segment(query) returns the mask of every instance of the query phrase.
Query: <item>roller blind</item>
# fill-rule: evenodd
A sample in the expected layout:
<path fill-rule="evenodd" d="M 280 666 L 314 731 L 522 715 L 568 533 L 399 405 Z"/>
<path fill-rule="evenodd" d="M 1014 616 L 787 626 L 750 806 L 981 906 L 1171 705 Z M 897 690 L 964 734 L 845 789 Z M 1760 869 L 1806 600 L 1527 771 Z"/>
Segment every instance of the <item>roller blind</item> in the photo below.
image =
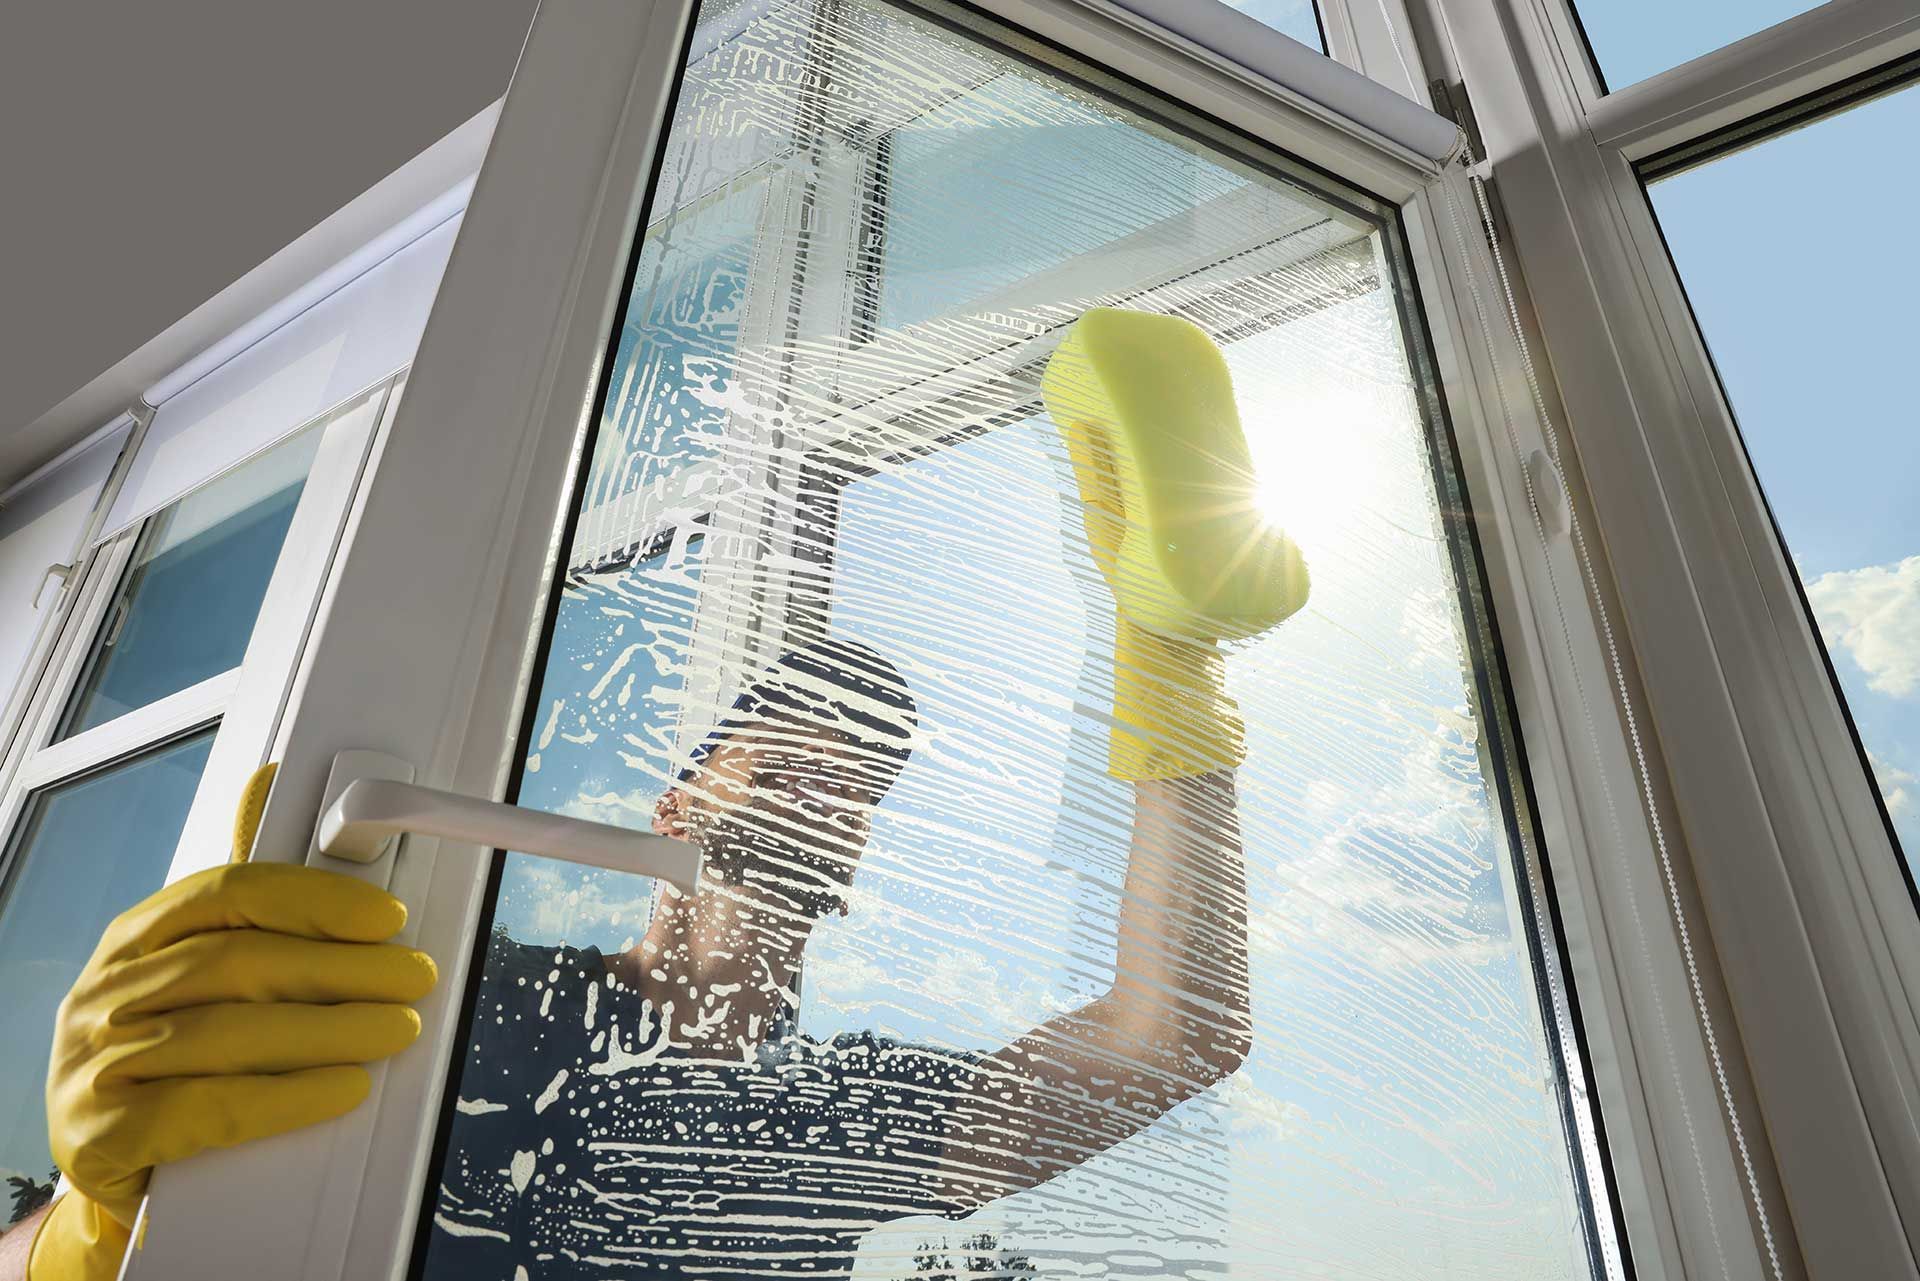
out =
<path fill-rule="evenodd" d="M 1114 6 L 1268 80 L 1281 85 L 1439 165 L 1450 160 L 1460 144 L 1460 129 L 1451 121 L 1218 0 L 1113 0 Z"/>
<path fill-rule="evenodd" d="M 104 540 L 272 445 L 342 401 L 411 363 L 460 222 L 456 215 L 441 222 L 161 403 L 99 535 Z"/>

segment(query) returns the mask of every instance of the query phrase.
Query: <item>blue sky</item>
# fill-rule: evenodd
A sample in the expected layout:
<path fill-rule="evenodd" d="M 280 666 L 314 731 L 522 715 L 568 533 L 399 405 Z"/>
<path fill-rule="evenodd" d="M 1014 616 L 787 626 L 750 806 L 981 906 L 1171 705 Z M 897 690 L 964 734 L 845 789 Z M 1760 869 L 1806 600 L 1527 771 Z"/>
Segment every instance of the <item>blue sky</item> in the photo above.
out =
<path fill-rule="evenodd" d="M 1252 17 L 1314 49 L 1324 50 L 1312 0 L 1226 0 L 1229 6 Z"/>
<path fill-rule="evenodd" d="M 1817 6 L 1820 0 L 1673 0 L 1573 0 L 1609 89 L 1620 89 Z"/>
<path fill-rule="evenodd" d="M 1655 184 L 1650 196 L 1735 412 L 1757 474 L 1803 581 L 1909 859 L 1920 856 L 1920 498 L 1920 404 L 1914 395 L 1915 299 L 1920 297 L 1920 253 L 1910 236 L 1874 234 L 1879 226 L 1895 230 L 1920 202 L 1920 171 L 1887 160 L 1911 153 L 1920 131 L 1920 91 L 1911 88 Z M 1843 217 L 1859 231 L 1834 237 Z"/>

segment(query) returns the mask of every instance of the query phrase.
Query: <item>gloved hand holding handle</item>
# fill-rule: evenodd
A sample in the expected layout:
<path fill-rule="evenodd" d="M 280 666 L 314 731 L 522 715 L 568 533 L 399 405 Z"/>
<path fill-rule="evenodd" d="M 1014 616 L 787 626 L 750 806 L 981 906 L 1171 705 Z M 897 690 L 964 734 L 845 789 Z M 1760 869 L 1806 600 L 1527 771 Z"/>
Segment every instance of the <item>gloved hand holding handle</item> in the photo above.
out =
<path fill-rule="evenodd" d="M 375 886 L 313 867 L 235 861 L 169 885 L 115 919 L 59 1009 L 48 1077 L 47 1121 L 53 1155 L 69 1186 L 38 1227 L 27 1265 L 28 1281 L 110 1281 L 118 1272 L 153 1166 L 338 1117 L 366 1098 L 371 1080 L 363 1064 L 392 1055 L 416 1039 L 421 1021 L 409 1004 L 425 996 L 437 978 L 427 954 L 385 942 L 405 925 L 405 905 Z M 270 766 L 250 783 L 235 836 L 236 861 L 250 851 Z"/>
<path fill-rule="evenodd" d="M 1117 601 L 1114 721 L 1108 768 L 1114 776 L 1135 781 L 1196 776 L 1235 767 L 1244 755 L 1243 726 L 1224 688 L 1224 663 L 1216 642 L 1258 635 L 1301 608 L 1309 594 L 1309 575 L 1297 546 L 1264 516 L 1256 503 L 1252 462 L 1224 356 L 1202 329 L 1181 317 L 1102 307 L 1083 314 L 1051 358 L 1042 382 L 1043 402 L 1066 441 L 1081 493 L 1090 548 Z"/>

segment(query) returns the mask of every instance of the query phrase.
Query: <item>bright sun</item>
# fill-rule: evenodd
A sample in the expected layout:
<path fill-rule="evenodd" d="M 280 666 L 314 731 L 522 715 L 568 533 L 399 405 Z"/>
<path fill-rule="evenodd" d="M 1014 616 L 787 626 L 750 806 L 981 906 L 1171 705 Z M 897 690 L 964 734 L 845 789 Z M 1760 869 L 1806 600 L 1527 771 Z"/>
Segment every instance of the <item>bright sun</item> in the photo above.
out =
<path fill-rule="evenodd" d="M 1378 423 L 1361 397 L 1316 389 L 1318 394 L 1283 393 L 1277 390 L 1244 398 L 1241 407 L 1255 471 L 1255 501 L 1265 521 L 1284 529 L 1312 559 L 1315 549 L 1350 540 L 1357 534 L 1356 524 L 1382 507 L 1391 478 L 1387 460 L 1379 456 Z"/>

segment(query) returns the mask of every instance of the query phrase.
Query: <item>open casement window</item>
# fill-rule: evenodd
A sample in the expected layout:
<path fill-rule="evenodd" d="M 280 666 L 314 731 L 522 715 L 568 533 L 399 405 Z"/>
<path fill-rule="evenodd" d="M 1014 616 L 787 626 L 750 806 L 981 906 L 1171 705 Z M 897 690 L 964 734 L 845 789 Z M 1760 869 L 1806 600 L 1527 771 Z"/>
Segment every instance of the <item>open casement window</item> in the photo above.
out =
<path fill-rule="evenodd" d="M 1704 1090 L 1682 1086 L 1658 1131 L 1720 1130 L 1742 1160 L 1667 1184 L 1676 1226 L 1667 1250 L 1692 1275 L 1920 1277 L 1920 913 L 1915 910 L 1910 778 L 1915 726 L 1911 400 L 1884 343 L 1900 343 L 1915 255 L 1902 237 L 1873 253 L 1871 268 L 1801 261 L 1785 248 L 1809 221 L 1849 202 L 1900 206 L 1920 23 L 1911 0 L 1698 5 L 1659 21 L 1635 20 L 1642 6 L 1581 0 L 1330 0 L 1327 13 L 1340 57 L 1479 126 L 1464 225 L 1496 242 L 1501 275 L 1483 283 L 1497 332 L 1515 333 L 1532 358 L 1499 400 L 1552 424 L 1576 499 L 1568 539 L 1586 544 L 1610 621 L 1599 676 L 1629 717 L 1653 846 L 1620 864 L 1659 868 L 1692 941 L 1677 999 L 1714 1033 Z M 1642 1064 L 1647 1075 L 1699 1076 L 1688 1037 L 1673 1036 L 1674 1065 Z M 1686 1228 L 1712 1218 L 1724 1229 L 1713 1237 Z M 1625 984 L 1625 1007 L 1651 1008 Z"/>
<path fill-rule="evenodd" d="M 1683 1277 L 1667 1242 L 1720 1224 L 1672 1220 L 1692 1186 L 1745 1237 L 1737 1151 L 1710 1113 L 1678 1153 L 1650 1139 L 1706 1069 L 1657 889 L 1648 934 L 1617 944 L 1616 832 L 1643 822 L 1583 598 L 1569 545 L 1551 539 L 1554 471 L 1535 421 L 1500 413 L 1489 391 L 1519 369 L 1485 325 L 1486 244 L 1462 233 L 1452 127 L 1325 63 L 1317 100 L 1130 7 L 1008 0 L 978 10 L 934 0 L 670 2 L 547 7 L 534 26 L 423 343 L 275 737 L 276 775 L 254 857 L 305 860 L 391 887 L 443 972 L 419 1044 L 376 1072 L 374 1097 L 342 1122 L 158 1171 L 130 1277 L 1204 1274 Z M 1205 764 L 1136 786 L 1108 769 L 1129 654 L 1043 375 L 1073 323 L 1097 306 L 1183 319 L 1222 352 L 1253 457 L 1236 510 L 1287 530 L 1312 569 L 1305 608 L 1215 649 L 1244 732 L 1244 761 L 1215 719 Z M 705 888 L 692 900 L 633 875 L 409 835 L 366 864 L 320 854 L 314 832 L 338 754 L 394 757 L 426 785 L 637 829 L 679 825 L 706 852 Z M 766 708 L 817 697 L 861 729 L 768 744 Z M 1658 1025 L 1620 987 L 1668 998 Z"/>
<path fill-rule="evenodd" d="M 44 1183 L 50 1164 L 42 1100 L 53 1013 L 110 920 L 165 882 L 223 860 L 233 805 L 271 738 L 281 689 L 295 664 L 376 431 L 394 396 L 393 379 L 356 395 L 142 517 L 138 512 L 81 556 L 43 660 L 36 664 L 0 781 L 0 977 L 7 995 L 0 1017 L 0 1163 L 9 1177 Z"/>

